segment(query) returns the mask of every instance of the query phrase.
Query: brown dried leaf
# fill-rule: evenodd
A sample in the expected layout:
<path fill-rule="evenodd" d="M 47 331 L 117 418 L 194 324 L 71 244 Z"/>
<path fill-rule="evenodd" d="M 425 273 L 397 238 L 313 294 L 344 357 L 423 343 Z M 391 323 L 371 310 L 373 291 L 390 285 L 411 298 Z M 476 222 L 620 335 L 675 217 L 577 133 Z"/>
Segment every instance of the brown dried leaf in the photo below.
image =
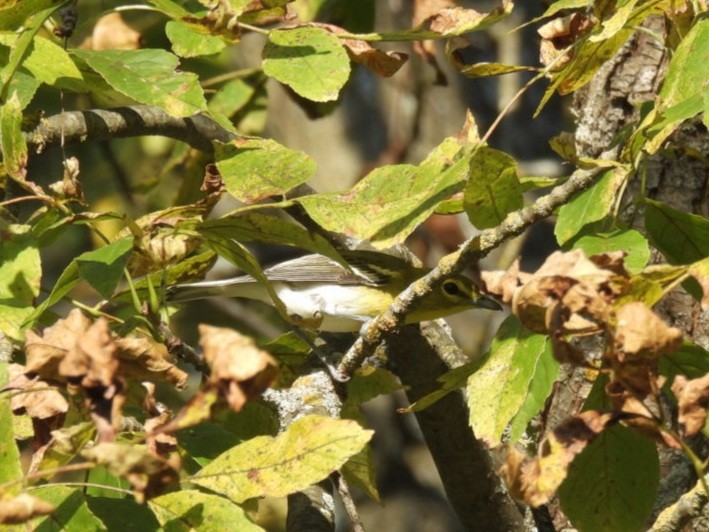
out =
<path fill-rule="evenodd" d="M 709 405 L 709 373 L 700 378 L 689 380 L 685 377 L 681 375 L 676 376 L 671 389 L 677 398 L 679 407 L 679 422 L 682 426 L 684 435 L 690 437 L 695 435 L 700 432 L 706 423 L 707 413 L 707 408 Z"/>
<path fill-rule="evenodd" d="M 52 326 L 45 329 L 41 336 L 31 331 L 26 331 L 26 344 L 25 348 L 26 358 L 26 373 L 35 373 L 44 379 L 55 380 L 60 380 L 59 369 L 60 364 L 70 350 L 73 349 L 78 339 L 91 326 L 91 320 L 85 316 L 79 309 L 73 309 L 66 318 L 58 321 Z"/>
<path fill-rule="evenodd" d="M 13 497 L 3 497 L 0 501 L 0 524 L 8 525 L 25 523 L 35 517 L 51 514 L 56 509 L 53 505 L 32 495 L 26 493 L 22 493 Z"/>
<path fill-rule="evenodd" d="M 507 271 L 500 270 L 494 271 L 485 271 L 481 272 L 481 277 L 485 285 L 487 292 L 500 297 L 504 303 L 509 304 L 518 288 L 528 281 L 532 275 L 519 271 L 519 259 L 516 259 Z"/>
<path fill-rule="evenodd" d="M 96 23 L 91 36 L 87 37 L 80 46 L 81 48 L 95 50 L 135 50 L 140 48 L 142 44 L 142 34 L 126 22 L 120 13 L 114 12 L 101 17 Z"/>
<path fill-rule="evenodd" d="M 145 446 L 104 442 L 82 452 L 82 456 L 91 461 L 105 467 L 114 475 L 126 478 L 132 485 L 136 492 L 136 500 L 141 503 L 146 499 L 160 494 L 169 486 L 176 483 L 179 478 L 179 456 L 175 453 L 167 460 L 158 457 L 149 452 Z"/>
<path fill-rule="evenodd" d="M 366 42 L 347 39 L 342 39 L 341 43 L 346 49 L 351 60 L 356 63 L 362 64 L 377 75 L 383 77 L 390 77 L 396 73 L 405 64 L 408 59 L 408 54 L 394 51 L 385 51 L 374 48 Z"/>
<path fill-rule="evenodd" d="M 18 364 L 10 364 L 8 370 L 10 382 L 2 389 L 15 392 L 11 395 L 11 408 L 15 414 L 27 413 L 30 417 L 38 419 L 45 419 L 63 415 L 68 411 L 68 404 L 65 398 L 58 390 L 36 376 L 29 377 L 26 373 L 24 367 Z"/>
<path fill-rule="evenodd" d="M 225 397 L 230 407 L 235 411 L 239 411 L 247 400 L 257 397 L 273 382 L 277 374 L 277 364 L 274 358 L 266 352 L 258 348 L 252 339 L 227 328 L 219 328 L 201 324 L 199 328 L 200 336 L 200 344 L 204 351 L 204 357 L 211 368 L 210 383 L 218 388 Z"/>
<path fill-rule="evenodd" d="M 618 351 L 617 357 L 621 362 L 630 356 L 637 358 L 655 360 L 661 355 L 675 351 L 680 347 L 682 340 L 682 332 L 677 328 L 669 327 L 654 313 L 642 303 L 634 302 L 622 306 L 616 311 L 617 323 L 615 333 L 615 345 Z"/>
<path fill-rule="evenodd" d="M 147 420 L 144 424 L 144 429 L 147 434 L 146 441 L 147 446 L 151 453 L 164 458 L 168 458 L 170 454 L 177 450 L 177 438 L 166 432 L 153 432 L 157 427 L 164 426 L 170 419 L 170 413 L 166 411 L 158 415 Z"/>
<path fill-rule="evenodd" d="M 543 38 L 540 47 L 540 61 L 544 66 L 548 66 L 555 61 L 564 53 L 563 50 L 569 46 L 584 34 L 587 30 L 593 26 L 593 21 L 589 18 L 582 14 L 577 12 L 565 17 L 556 18 L 546 23 L 537 30 L 538 34 Z M 566 53 L 564 57 L 559 59 L 554 66 L 554 70 L 560 70 L 565 64 L 569 62 L 572 56 L 570 53 Z"/>
<path fill-rule="evenodd" d="M 116 354 L 116 345 L 108 327 L 108 322 L 105 318 L 101 317 L 92 324 L 83 334 L 79 335 L 74 346 L 68 352 L 66 356 L 59 365 L 59 374 L 72 382 L 81 381 L 81 385 L 86 388 L 90 388 L 98 386 L 108 387 L 116 380 L 119 364 Z"/>
<path fill-rule="evenodd" d="M 566 420 L 547 436 L 540 446 L 538 456 L 534 459 L 526 459 L 516 450 L 511 451 L 501 473 L 506 479 L 512 495 L 535 507 L 546 503 L 566 477 L 572 461 L 599 433 L 617 421 L 617 415 L 612 413 L 601 413 L 597 411 L 586 411 Z"/>
<path fill-rule="evenodd" d="M 125 378 L 132 378 L 138 380 L 148 379 L 152 380 L 163 379 L 173 384 L 179 389 L 183 388 L 189 375 L 177 367 L 166 346 L 148 338 L 142 337 L 132 337 L 130 338 L 118 338 L 115 342 L 117 349 L 117 356 L 120 361 L 121 375 Z"/>

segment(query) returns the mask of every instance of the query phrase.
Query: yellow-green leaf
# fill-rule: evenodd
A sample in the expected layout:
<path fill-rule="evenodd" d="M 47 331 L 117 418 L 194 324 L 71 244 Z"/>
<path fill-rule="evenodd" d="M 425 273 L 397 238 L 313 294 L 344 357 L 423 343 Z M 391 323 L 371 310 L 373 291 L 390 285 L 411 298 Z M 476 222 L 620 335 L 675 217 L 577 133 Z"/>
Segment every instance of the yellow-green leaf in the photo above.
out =
<path fill-rule="evenodd" d="M 264 530 L 251 521 L 246 515 L 243 508 L 224 498 L 215 495 L 194 490 L 181 490 L 149 500 L 148 504 L 164 529 L 172 531 L 194 531 L 233 530 L 248 532 Z"/>
<path fill-rule="evenodd" d="M 315 170 L 315 162 L 307 155 L 299 151 L 289 149 L 272 140 L 260 139 L 238 139 L 229 144 L 215 143 L 215 154 L 217 166 L 227 189 L 232 196 L 246 203 L 254 203 L 270 196 L 281 195 L 310 178 Z"/>
<path fill-rule="evenodd" d="M 621 167 L 608 169 L 591 187 L 576 196 L 569 202 L 563 205 L 559 210 L 557 221 L 554 232 L 559 244 L 563 245 L 575 236 L 587 224 L 598 221 L 606 217 L 611 211 L 617 200 L 617 192 L 628 175 L 626 170 Z"/>
<path fill-rule="evenodd" d="M 517 318 L 511 316 L 501 325 L 493 342 L 487 359 L 481 368 L 469 378 L 467 387 L 470 412 L 470 423 L 477 437 L 494 446 L 501 442 L 502 435 L 509 422 L 517 415 L 526 398 L 539 361 L 544 356 L 550 356 L 550 345 L 546 336 L 531 333 L 523 328 Z"/>
<path fill-rule="evenodd" d="M 310 415 L 295 421 L 285 432 L 274 438 L 267 436 L 256 437 L 225 452 L 191 478 L 192 483 L 206 488 L 216 493 L 224 495 L 237 502 L 266 495 L 281 497 L 302 489 L 325 478 L 362 449 L 371 438 L 373 432 L 364 429 L 354 421 L 333 419 L 321 416 Z"/>
<path fill-rule="evenodd" d="M 272 30 L 263 51 L 263 71 L 269 76 L 290 87 L 299 95 L 316 102 L 336 101 L 342 88 L 349 78 L 351 68 L 347 53 L 336 36 L 322 28 L 310 27 L 299 27 L 294 29 Z"/>
<path fill-rule="evenodd" d="M 179 61 L 176 56 L 163 50 L 152 49 L 136 50 L 103 50 L 99 51 L 74 49 L 72 53 L 82 59 L 108 83 L 115 90 L 143 104 L 158 106 L 174 117 L 188 117 L 207 109 L 203 92 L 196 74 L 176 71 Z"/>

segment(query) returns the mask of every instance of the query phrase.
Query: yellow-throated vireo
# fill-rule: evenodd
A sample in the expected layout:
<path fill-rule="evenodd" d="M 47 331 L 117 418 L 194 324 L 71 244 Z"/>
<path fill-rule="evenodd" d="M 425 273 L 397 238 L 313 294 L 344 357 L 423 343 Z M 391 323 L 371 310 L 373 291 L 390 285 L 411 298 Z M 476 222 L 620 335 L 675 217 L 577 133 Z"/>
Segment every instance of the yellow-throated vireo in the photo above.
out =
<path fill-rule="evenodd" d="M 331 259 L 320 255 L 308 255 L 278 264 L 264 271 L 274 290 L 285 306 L 292 321 L 306 328 L 327 332 L 350 332 L 359 331 L 363 323 L 385 311 L 397 295 L 413 282 L 426 274 L 430 270 L 411 265 L 404 259 L 380 252 L 356 250 L 341 253 L 351 270 Z M 451 275 L 444 279 L 440 286 L 417 303 L 407 315 L 406 324 L 439 318 L 474 308 L 500 310 L 500 304 L 481 293 L 470 279 L 461 275 Z M 170 288 L 168 298 L 172 303 L 220 296 L 247 298 L 273 304 L 265 287 L 249 275 L 234 278 L 178 285 Z"/>

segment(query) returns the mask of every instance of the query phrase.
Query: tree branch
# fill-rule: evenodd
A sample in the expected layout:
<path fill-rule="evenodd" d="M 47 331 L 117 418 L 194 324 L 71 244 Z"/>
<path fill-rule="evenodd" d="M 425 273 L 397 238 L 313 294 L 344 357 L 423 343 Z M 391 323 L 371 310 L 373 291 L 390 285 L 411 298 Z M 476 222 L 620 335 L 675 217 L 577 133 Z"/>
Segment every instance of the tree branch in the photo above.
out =
<path fill-rule="evenodd" d="M 410 286 L 396 298 L 388 310 L 371 321 L 358 339 L 342 360 L 337 370 L 342 380 L 347 380 L 361 364 L 364 359 L 373 354 L 376 348 L 390 332 L 403 325 L 406 313 L 413 304 L 437 288 L 445 276 L 461 272 L 468 264 L 477 262 L 505 241 L 520 234 L 534 223 L 551 215 L 556 208 L 564 204 L 575 194 L 589 187 L 604 169 L 596 168 L 591 170 L 579 169 L 564 183 L 556 187 L 548 194 L 538 199 L 530 206 L 509 214 L 499 226 L 484 231 L 464 243 L 459 250 L 444 257 L 433 270 Z"/>
<path fill-rule="evenodd" d="M 198 115 L 188 118 L 174 118 L 160 108 L 144 105 L 136 105 L 108 110 L 98 109 L 66 112 L 41 120 L 38 126 L 23 135 L 30 151 L 40 153 L 46 148 L 60 146 L 63 133 L 65 144 L 71 144 L 150 135 L 159 135 L 182 141 L 197 149 L 210 153 L 213 151 L 212 141 L 228 142 L 238 137 L 205 115 Z"/>
<path fill-rule="evenodd" d="M 435 403 L 415 414 L 425 440 L 434 460 L 448 498 L 464 527 L 469 530 L 506 531 L 525 530 L 523 516 L 507 493 L 496 471 L 490 455 L 483 443 L 476 438 L 468 422 L 469 414 L 463 392 L 458 390 L 448 394 Z M 451 369 L 440 357 L 440 352 L 460 349 L 441 325 L 431 322 L 419 327 L 415 326 L 404 327 L 387 338 L 389 360 L 405 387 L 408 399 L 413 403 L 436 389 L 436 379 Z"/>

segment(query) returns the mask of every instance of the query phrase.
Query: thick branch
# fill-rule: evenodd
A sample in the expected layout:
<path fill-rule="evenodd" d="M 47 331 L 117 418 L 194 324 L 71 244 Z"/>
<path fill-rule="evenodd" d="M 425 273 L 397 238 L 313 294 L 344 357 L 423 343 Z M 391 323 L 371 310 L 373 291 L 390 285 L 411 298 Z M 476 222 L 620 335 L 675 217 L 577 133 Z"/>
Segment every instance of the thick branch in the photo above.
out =
<path fill-rule="evenodd" d="M 60 146 L 63 133 L 65 144 L 70 144 L 149 135 L 159 135 L 182 141 L 202 151 L 213 152 L 211 141 L 228 142 L 237 137 L 209 117 L 202 115 L 197 115 L 190 118 L 174 118 L 160 108 L 142 105 L 107 110 L 97 109 L 91 110 L 66 112 L 41 120 L 38 126 L 24 135 L 29 150 L 39 154 L 46 148 Z"/>
<path fill-rule="evenodd" d="M 499 226 L 484 231 L 464 243 L 459 250 L 443 258 L 436 267 L 424 277 L 410 286 L 396 298 L 388 310 L 370 322 L 363 333 L 342 360 L 338 368 L 338 372 L 343 380 L 349 378 L 360 365 L 364 359 L 371 355 L 387 334 L 402 325 L 407 311 L 417 301 L 437 288 L 445 276 L 462 271 L 467 265 L 478 261 L 507 240 L 520 234 L 534 223 L 551 215 L 555 209 L 568 201 L 575 194 L 589 187 L 603 169 L 584 170 L 579 169 L 564 183 L 554 188 L 549 194 L 538 199 L 530 206 L 509 214 Z"/>
<path fill-rule="evenodd" d="M 506 531 L 525 530 L 523 517 L 507 493 L 496 471 L 490 455 L 482 442 L 476 439 L 468 421 L 469 415 L 464 396 L 460 389 L 447 395 L 432 405 L 415 413 L 427 445 L 432 455 L 448 498 L 465 528 L 469 530 Z M 395 366 L 394 370 L 406 387 L 409 401 L 413 402 L 433 391 L 437 386 L 435 379 L 451 369 L 441 360 L 440 351 L 460 350 L 441 325 L 432 322 L 422 327 L 421 331 L 415 326 L 404 327 L 387 338 L 389 361 Z"/>

